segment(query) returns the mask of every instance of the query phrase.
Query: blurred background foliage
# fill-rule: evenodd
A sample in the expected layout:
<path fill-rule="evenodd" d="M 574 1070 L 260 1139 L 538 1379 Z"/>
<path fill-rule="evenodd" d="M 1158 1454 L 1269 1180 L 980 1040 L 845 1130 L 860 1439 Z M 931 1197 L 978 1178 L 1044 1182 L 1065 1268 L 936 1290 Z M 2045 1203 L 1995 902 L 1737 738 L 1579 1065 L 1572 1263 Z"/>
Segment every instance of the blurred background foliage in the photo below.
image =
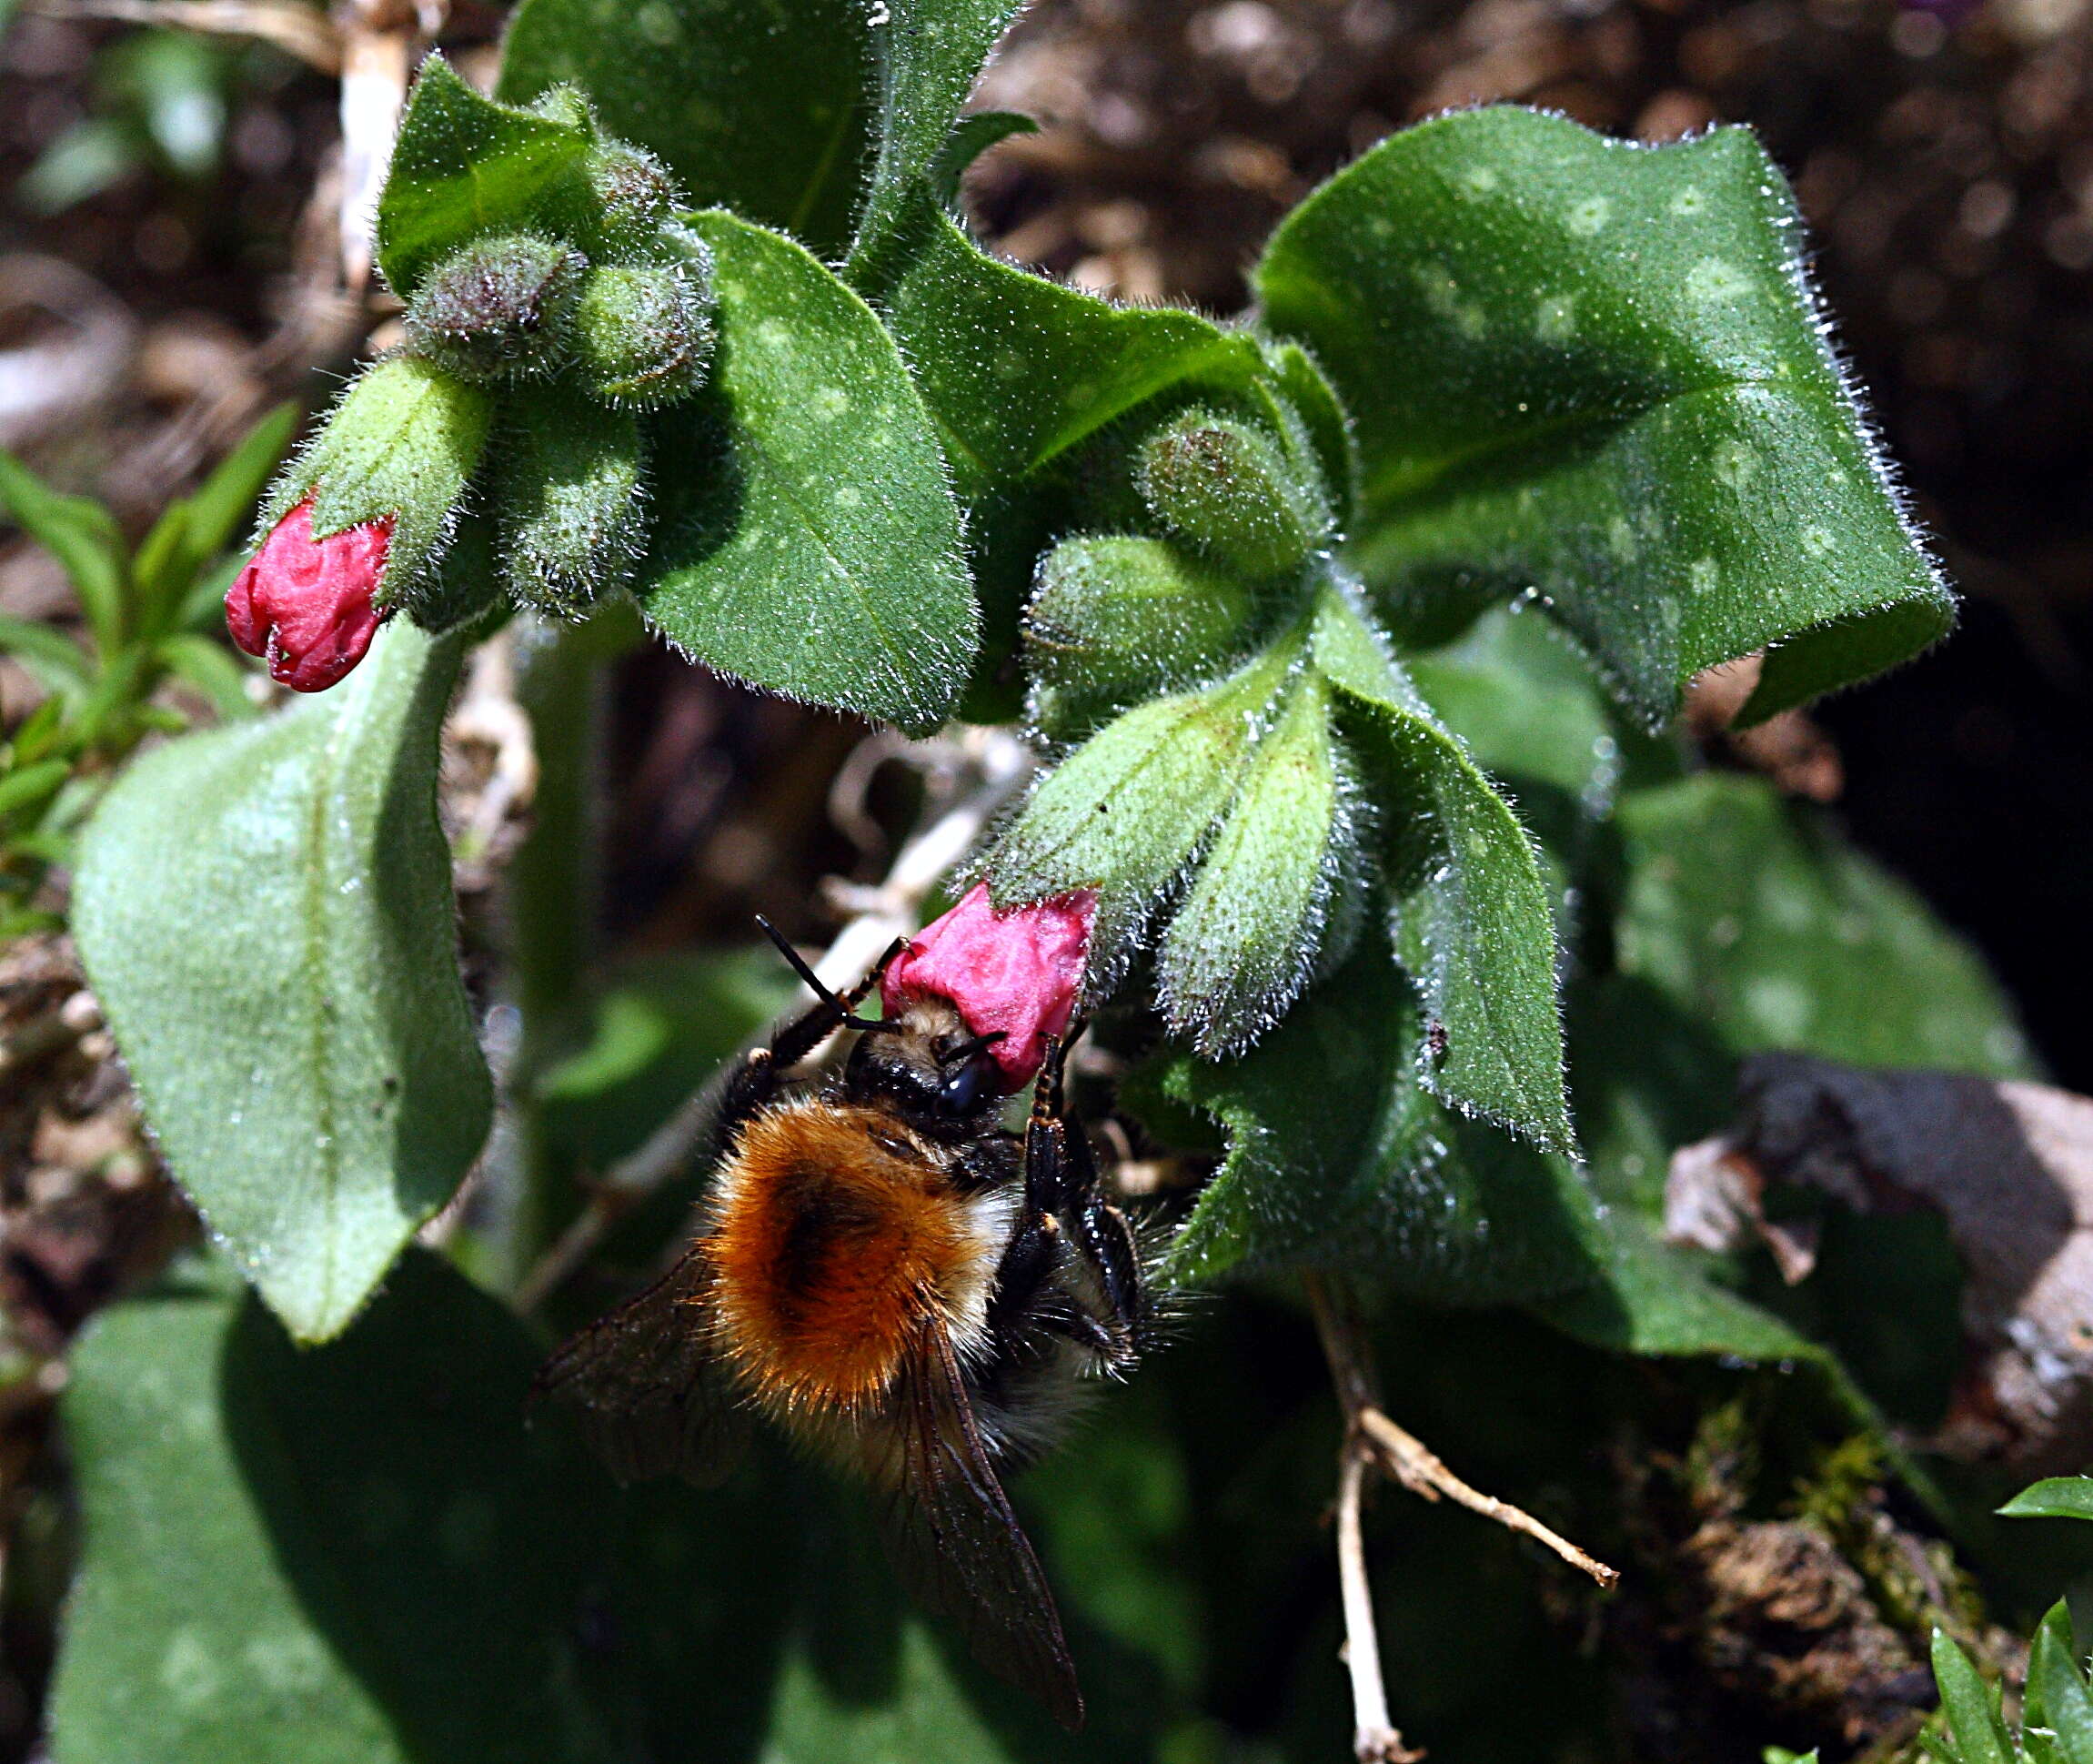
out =
<path fill-rule="evenodd" d="M 1796 183 L 1839 338 L 1966 605 L 1955 640 L 1903 672 L 1736 738 L 1713 684 L 1672 741 L 1628 729 L 1538 620 L 1500 613 L 1418 669 L 1419 680 L 1542 835 L 1568 945 L 1576 1116 L 1595 1183 L 1645 1260 L 1645 1315 L 1551 1298 L 1453 1314 L 1388 1295 L 1374 1324 L 1386 1407 L 1472 1482 L 1527 1507 L 1627 1573 L 1611 1596 L 1467 1513 L 1384 1489 L 1368 1527 L 1394 1707 L 1407 1733 L 1444 1760 L 1906 1757 L 1933 1695 L 1927 1634 L 1939 1623 L 1997 1675 L 2093 1554 L 2064 1522 L 1984 1517 L 2025 1476 L 1923 1448 L 1957 1403 L 1963 1270 L 1937 1214 L 1826 1215 L 1812 1277 L 1788 1288 L 1762 1251 L 1696 1261 L 1655 1239 L 1671 1151 L 1725 1126 L 1739 1057 L 1771 1049 L 2090 1087 L 2093 619 L 2093 20 L 2081 0 L 1901 7 L 1869 0 L 1040 0 L 992 64 L 976 103 L 1041 117 L 970 173 L 965 199 L 999 249 L 1097 291 L 1237 311 L 1262 239 L 1309 187 L 1394 126 L 1444 106 L 1511 97 L 1647 141 L 1747 120 Z M 1341 1422 L 1313 1331 L 1289 1289 L 1252 1280 L 1188 1306 L 1169 1348 L 1017 1492 L 1062 1599 L 1094 1714 L 1082 1741 L 1054 1738 L 901 1608 L 846 1500 L 780 1462 L 716 1497 L 613 1489 L 553 1421 L 522 1431 L 520 1393 L 542 1337 L 421 1255 L 343 1342 L 295 1358 L 276 1325 L 188 1253 L 197 1228 L 159 1172 L 64 938 L 21 924 L 0 961 L 0 1755 L 41 1757 L 57 1617 L 88 1517 L 146 1570 L 134 1584 L 90 1571 L 71 1606 L 82 1658 L 58 1698 L 59 1759 L 110 1758 L 176 1708 L 156 1758 L 351 1756 L 1271 1760 L 1341 1757 L 1349 1733 L 1326 1507 Z M 447 740 L 446 808 L 489 1047 L 528 1084 L 528 1158 L 572 1178 L 611 1170 L 785 995 L 750 914 L 821 942 L 951 784 L 954 764 L 845 718 L 757 698 L 614 631 L 601 717 L 558 646 L 467 690 Z M 60 0 L 25 0 L 0 39 L 0 442 L 60 493 L 97 498 L 125 557 L 283 398 L 322 404 L 374 316 L 338 277 L 342 97 L 308 21 L 270 41 L 140 27 Z M 0 612 L 105 667 L 115 651 L 9 480 Z M 133 679 L 94 765 L 171 721 L 238 713 L 241 681 L 185 647 Z M 647 1265 L 690 1196 L 674 1183 L 610 1225 L 592 1263 L 545 1307 L 544 1334 L 594 1315 Z M 0 788 L 56 752 L 56 650 L 0 639 Z M 1210 1167 L 1180 1097 L 1136 1074 L 1106 1137 L 1163 1193 Z M 534 950 L 552 1035 L 524 1046 L 493 980 L 542 896 L 591 902 L 579 939 Z M 599 734 L 538 785 L 531 840 L 502 717 L 516 705 Z M 465 2 L 422 16 L 466 69 L 488 67 L 501 10 Z M 443 1646 L 405 1646 L 425 1570 L 477 1588 Z M 503 1285 L 501 1229 L 451 1218 L 436 1235 L 467 1272 Z M 274 1649 L 226 1664 L 209 1626 L 230 1606 L 270 1612 Z M 400 1507 L 398 1464 L 437 1453 L 460 1467 L 446 1507 Z M 97 1474 L 96 1440 L 164 1415 L 163 1452 Z M 0 865 L 33 863 L 37 910 L 63 912 L 41 852 L 0 819 Z M 202 1529 L 221 1572 L 191 1585 L 152 1549 Z M 159 592 L 181 637 L 217 548 Z M 593 819 L 597 865 L 562 874 L 553 832 Z M 171 1261 L 174 1271 L 67 1356 L 76 1329 Z M 343 5 L 337 33 L 403 27 L 382 5 Z M 53 1421 L 67 1382 L 84 1479 Z M 334 1509 L 364 1516 L 353 1539 L 314 1522 Z"/>

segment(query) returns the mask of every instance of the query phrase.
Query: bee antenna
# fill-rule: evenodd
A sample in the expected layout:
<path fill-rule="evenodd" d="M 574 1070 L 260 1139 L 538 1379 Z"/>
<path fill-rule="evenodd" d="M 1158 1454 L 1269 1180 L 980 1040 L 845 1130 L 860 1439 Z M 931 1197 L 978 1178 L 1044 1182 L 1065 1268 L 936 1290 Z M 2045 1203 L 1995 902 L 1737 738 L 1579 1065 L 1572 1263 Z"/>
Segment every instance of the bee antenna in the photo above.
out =
<path fill-rule="evenodd" d="M 765 916 L 757 913 L 755 922 L 811 992 L 834 1013 L 840 1025 L 869 1033 L 881 1031 L 899 1031 L 901 1024 L 859 1020 L 820 979 L 792 946 Z"/>
<path fill-rule="evenodd" d="M 1008 1038 L 1008 1031 L 997 1030 L 979 1035 L 952 1049 L 944 1058 L 945 1063 L 961 1063 Z"/>

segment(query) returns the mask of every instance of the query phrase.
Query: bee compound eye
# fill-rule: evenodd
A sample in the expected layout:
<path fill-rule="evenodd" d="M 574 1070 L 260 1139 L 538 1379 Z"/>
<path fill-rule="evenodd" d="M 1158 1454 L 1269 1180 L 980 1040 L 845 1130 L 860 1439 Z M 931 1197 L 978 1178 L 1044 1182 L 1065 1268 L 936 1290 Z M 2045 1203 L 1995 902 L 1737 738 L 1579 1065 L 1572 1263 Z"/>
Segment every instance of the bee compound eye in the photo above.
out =
<path fill-rule="evenodd" d="M 939 1105 L 944 1113 L 952 1116 L 961 1116 L 971 1113 L 980 1104 L 988 1076 L 985 1063 L 980 1057 L 970 1059 L 941 1084 L 939 1093 Z"/>

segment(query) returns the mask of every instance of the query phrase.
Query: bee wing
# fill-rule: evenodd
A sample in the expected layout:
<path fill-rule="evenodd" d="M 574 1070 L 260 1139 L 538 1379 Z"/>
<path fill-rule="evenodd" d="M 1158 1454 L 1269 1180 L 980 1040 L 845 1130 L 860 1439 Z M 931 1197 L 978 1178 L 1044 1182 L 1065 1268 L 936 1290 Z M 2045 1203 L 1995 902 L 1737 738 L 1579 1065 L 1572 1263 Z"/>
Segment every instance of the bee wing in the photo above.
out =
<path fill-rule="evenodd" d="M 592 1445 L 621 1483 L 676 1472 L 699 1486 L 714 1486 L 730 1472 L 747 1443 L 749 1420 L 712 1346 L 710 1323 L 712 1270 L 696 1247 L 653 1286 L 575 1336 L 548 1360 L 534 1380 L 533 1396 L 556 1397 L 576 1406 Z"/>
<path fill-rule="evenodd" d="M 978 1661 L 997 1676 L 1040 1698 L 1061 1725 L 1073 1732 L 1083 1725 L 1083 1705 L 1051 1589 L 988 1459 L 950 1337 L 933 1324 L 901 1374 L 896 1432 L 880 1436 L 871 1480 L 883 1496 L 881 1516 L 890 1554 L 909 1593 L 926 1608 L 957 1621 Z"/>

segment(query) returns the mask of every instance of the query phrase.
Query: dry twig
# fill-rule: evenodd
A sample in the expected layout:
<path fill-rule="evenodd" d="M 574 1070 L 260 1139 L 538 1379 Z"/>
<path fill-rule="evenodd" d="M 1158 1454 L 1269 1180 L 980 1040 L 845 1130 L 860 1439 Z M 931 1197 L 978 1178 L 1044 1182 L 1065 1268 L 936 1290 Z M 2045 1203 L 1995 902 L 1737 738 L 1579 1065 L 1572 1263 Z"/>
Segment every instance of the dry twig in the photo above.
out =
<path fill-rule="evenodd" d="M 1345 1658 L 1353 1689 L 1356 1754 L 1362 1764 L 1405 1764 L 1424 1755 L 1406 1749 L 1389 1721 L 1359 1520 L 1364 1470 L 1371 1466 L 1429 1501 L 1445 1497 L 1542 1543 L 1605 1588 L 1618 1582 L 1618 1573 L 1523 1510 L 1496 1497 L 1483 1494 L 1458 1477 L 1421 1441 L 1391 1419 L 1381 1408 L 1368 1346 L 1356 1318 L 1335 1296 L 1322 1276 L 1304 1277 L 1310 1303 L 1347 1423 L 1341 1456 L 1336 1513 L 1340 1574 L 1346 1631 Z"/>

